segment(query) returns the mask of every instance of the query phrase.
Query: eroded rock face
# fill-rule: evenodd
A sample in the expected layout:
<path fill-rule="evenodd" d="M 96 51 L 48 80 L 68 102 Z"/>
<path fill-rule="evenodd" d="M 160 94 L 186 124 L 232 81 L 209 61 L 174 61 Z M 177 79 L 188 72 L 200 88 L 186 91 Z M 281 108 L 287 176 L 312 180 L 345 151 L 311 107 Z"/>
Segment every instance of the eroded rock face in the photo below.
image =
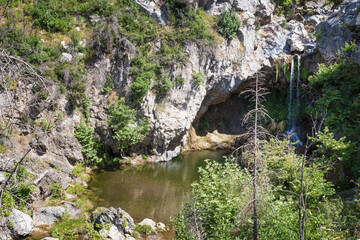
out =
<path fill-rule="evenodd" d="M 210 105 L 220 103 L 229 97 L 232 92 L 239 91 L 245 87 L 248 81 L 254 78 L 259 71 L 271 74 L 274 70 L 274 62 L 278 59 L 288 59 L 292 52 L 303 52 L 314 48 L 315 40 L 311 39 L 303 24 L 294 20 L 288 24 L 288 29 L 284 28 L 285 19 L 273 15 L 274 5 L 270 0 L 248 0 L 244 1 L 237 1 L 234 6 L 238 12 L 238 16 L 242 23 L 241 27 L 236 38 L 229 42 L 223 38 L 213 46 L 204 48 L 195 43 L 186 43 L 183 49 L 189 59 L 184 65 L 171 67 L 171 77 L 180 76 L 185 80 L 183 84 L 174 86 L 162 100 L 153 92 L 149 91 L 142 103 L 140 112 L 150 119 L 151 131 L 141 146 L 135 146 L 131 151 L 141 153 L 147 146 L 151 146 L 155 157 L 148 158 L 153 161 L 166 161 L 178 155 L 186 143 L 186 134 L 195 120 L 201 117 L 207 110 Z M 136 53 L 135 47 L 124 39 L 126 44 L 121 44 L 112 61 L 105 58 L 100 58 L 89 72 L 88 77 L 89 81 L 88 92 L 91 99 L 91 125 L 100 137 L 105 148 L 117 153 L 116 144 L 112 139 L 106 121 L 106 107 L 111 103 L 111 96 L 106 96 L 101 94 L 102 87 L 106 80 L 106 76 L 110 71 L 116 84 L 116 91 L 119 96 L 128 98 L 132 95 L 128 88 L 133 80 L 129 74 L 130 60 Z M 204 0 L 195 2 L 211 14 L 218 15 L 225 9 L 229 7 L 230 1 L 220 1 Z M 151 15 L 155 12 L 157 21 L 161 16 L 161 3 L 140 0 L 136 2 L 147 12 Z M 204 84 L 196 85 L 193 80 L 193 73 L 205 73 Z M 159 48 L 162 41 L 154 42 L 154 48 Z"/>
<path fill-rule="evenodd" d="M 352 0 L 342 4 L 340 10 L 333 13 L 328 17 L 328 19 L 320 23 L 316 28 L 318 42 L 320 51 L 322 55 L 326 58 L 336 56 L 339 50 L 344 47 L 346 42 L 349 43 L 355 39 L 360 37 L 356 33 L 360 32 L 360 14 L 358 11 L 360 4 L 360 0 Z M 359 49 L 353 54 L 358 64 L 360 64 L 360 50 Z"/>
<path fill-rule="evenodd" d="M 237 8 L 245 11 L 240 14 L 243 24 L 236 38 L 230 42 L 225 40 L 205 52 L 196 43 L 189 43 L 183 48 L 189 60 L 185 65 L 176 68 L 173 72 L 174 76 L 182 76 L 185 80 L 184 84 L 173 88 L 161 103 L 156 103 L 156 94 L 148 93 L 142 106 L 145 115 L 149 117 L 152 125 L 151 144 L 157 157 L 151 159 L 155 161 L 168 161 L 167 151 L 174 151 L 180 144 L 194 120 L 202 115 L 210 105 L 223 101 L 233 92 L 239 89 L 261 69 L 271 70 L 275 59 L 290 54 L 291 48 L 288 39 L 301 40 L 299 45 L 295 41 L 292 46 L 297 47 L 297 51 L 303 51 L 307 48 L 306 44 L 310 42 L 308 35 L 302 24 L 299 24 L 300 30 L 295 27 L 289 31 L 281 27 L 281 19 L 271 16 L 272 20 L 256 31 L 255 26 L 256 19 L 255 15 L 261 6 L 268 11 L 272 12 L 273 8 L 270 1 L 254 1 L 246 2 L 239 1 Z M 194 72 L 200 72 L 205 73 L 205 80 L 203 85 L 195 85 L 191 77 Z M 269 17 L 269 13 L 263 14 Z"/>

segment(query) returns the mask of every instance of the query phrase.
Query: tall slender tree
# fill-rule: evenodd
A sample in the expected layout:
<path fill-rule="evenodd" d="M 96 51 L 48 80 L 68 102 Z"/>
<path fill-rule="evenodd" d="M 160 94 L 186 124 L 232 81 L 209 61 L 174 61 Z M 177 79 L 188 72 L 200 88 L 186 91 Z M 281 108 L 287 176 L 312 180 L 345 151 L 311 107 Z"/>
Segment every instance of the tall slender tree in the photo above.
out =
<path fill-rule="evenodd" d="M 257 203 L 258 199 L 258 171 L 261 166 L 260 147 L 260 139 L 263 139 L 269 134 L 267 130 L 261 126 L 260 122 L 267 118 L 271 118 L 262 104 L 265 99 L 264 96 L 268 93 L 264 87 L 262 87 L 259 81 L 259 76 L 257 73 L 254 87 L 243 92 L 249 94 L 250 98 L 250 102 L 254 103 L 253 109 L 248 112 L 245 116 L 243 120 L 244 124 L 248 125 L 248 131 L 245 135 L 248 139 L 246 144 L 244 146 L 246 151 L 251 151 L 252 163 L 248 162 L 249 165 L 251 165 L 253 177 L 252 181 L 253 191 L 252 197 L 253 217 L 253 240 L 258 240 L 258 207 Z"/>

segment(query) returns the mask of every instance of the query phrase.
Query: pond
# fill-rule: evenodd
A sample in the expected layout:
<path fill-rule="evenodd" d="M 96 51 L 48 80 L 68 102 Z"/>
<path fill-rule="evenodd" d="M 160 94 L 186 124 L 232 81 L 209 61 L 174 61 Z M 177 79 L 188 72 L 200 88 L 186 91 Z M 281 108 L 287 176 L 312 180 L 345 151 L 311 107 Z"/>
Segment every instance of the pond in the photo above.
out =
<path fill-rule="evenodd" d="M 133 217 L 135 222 L 139 222 L 146 218 L 150 218 L 157 222 L 161 221 L 168 225 L 170 218 L 176 217 L 183 204 L 189 199 L 191 190 L 191 184 L 199 178 L 198 167 L 205 167 L 205 159 L 209 159 L 219 161 L 224 161 L 223 156 L 227 155 L 228 151 L 201 151 L 185 153 L 174 159 L 168 162 L 148 164 L 137 166 L 125 166 L 123 169 L 114 171 L 101 171 L 94 174 L 89 185 L 95 196 L 93 203 L 96 207 L 102 206 L 107 207 L 121 208 L 126 211 Z"/>

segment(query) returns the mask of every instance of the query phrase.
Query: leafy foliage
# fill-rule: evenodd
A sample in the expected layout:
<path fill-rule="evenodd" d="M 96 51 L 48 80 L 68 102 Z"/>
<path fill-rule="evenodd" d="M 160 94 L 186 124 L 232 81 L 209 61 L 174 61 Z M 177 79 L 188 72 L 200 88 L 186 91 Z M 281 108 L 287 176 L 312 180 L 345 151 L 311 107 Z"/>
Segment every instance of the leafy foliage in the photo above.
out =
<path fill-rule="evenodd" d="M 237 16 L 235 11 L 228 10 L 227 11 L 223 11 L 220 16 L 218 22 L 219 29 L 219 33 L 226 37 L 228 40 L 232 40 L 235 36 L 241 25 L 240 21 Z"/>
<path fill-rule="evenodd" d="M 202 85 L 204 83 L 205 79 L 205 74 L 200 72 L 195 72 L 192 74 L 193 80 L 193 82 L 197 85 Z"/>
<path fill-rule="evenodd" d="M 10 51 L 10 53 L 22 57 L 32 64 L 40 64 L 58 58 L 61 52 L 55 46 L 51 46 L 46 45 L 42 42 L 40 37 L 36 34 L 24 35 L 23 30 L 11 27 L 8 25 L 0 25 L 0 44 L 4 47 Z"/>
<path fill-rule="evenodd" d="M 327 126 L 330 131 L 334 132 L 336 136 L 340 137 L 344 136 L 358 146 L 360 143 L 360 114 L 359 110 L 360 102 L 360 80 L 358 72 L 358 67 L 352 59 L 352 53 L 356 47 L 355 42 L 348 44 L 338 53 L 338 58 L 334 63 L 327 66 L 323 64 L 319 64 L 319 69 L 317 73 L 309 77 L 309 81 L 322 95 L 316 100 L 314 108 L 317 111 L 325 111 L 326 115 L 325 120 L 325 126 Z M 357 157 L 347 162 L 348 176 L 351 177 L 359 178 L 360 174 L 358 164 L 356 161 Z"/>
<path fill-rule="evenodd" d="M 25 212 L 28 206 L 27 205 L 31 199 L 31 195 L 35 187 L 33 183 L 34 178 L 33 174 L 29 173 L 24 166 L 19 166 L 16 173 L 12 177 L 9 181 L 8 185 L 6 187 L 2 197 L 1 202 L 2 211 L 0 212 L 0 216 L 6 216 L 10 214 L 12 208 L 16 208 L 20 210 Z M 5 173 L 6 177 L 9 178 L 9 173 Z"/>
<path fill-rule="evenodd" d="M 71 15 L 67 8 L 69 4 L 73 5 L 69 1 L 47 0 L 39 0 L 33 5 L 28 5 L 27 10 L 30 14 L 34 20 L 34 25 L 38 26 L 49 31 L 53 31 L 68 32 L 74 25 L 72 16 Z"/>
<path fill-rule="evenodd" d="M 201 238 L 214 239 L 250 239 L 252 234 L 252 229 L 248 222 L 252 217 L 250 205 L 252 190 L 250 185 L 251 175 L 246 168 L 242 168 L 232 161 L 222 165 L 218 163 L 208 162 L 206 168 L 200 170 L 201 176 L 199 182 L 193 185 L 191 200 L 179 214 L 175 224 L 176 230 L 176 236 L 180 239 L 197 239 Z M 295 154 L 295 147 L 286 140 L 271 139 L 263 142 L 260 154 L 261 164 L 260 169 L 258 194 L 260 199 L 258 208 L 259 226 L 259 236 L 263 239 L 298 239 L 298 214 L 301 173 L 300 169 L 303 156 Z M 340 199 L 332 197 L 335 192 L 331 183 L 326 180 L 324 171 L 320 167 L 323 161 L 321 157 L 315 159 L 304 168 L 307 214 L 307 239 L 325 239 L 329 237 L 335 238 L 344 234 L 347 230 L 338 228 L 337 221 L 343 221 L 342 211 L 343 205 Z M 333 142 L 331 149 L 337 149 L 335 145 L 343 145 L 345 141 L 341 140 L 336 144 L 330 132 L 319 134 L 319 139 L 327 139 Z"/>
<path fill-rule="evenodd" d="M 206 167 L 199 169 L 200 175 L 199 182 L 192 185 L 191 200 L 180 213 L 176 221 L 177 230 L 176 235 L 178 239 L 200 239 L 200 236 L 210 239 L 231 239 L 231 231 L 236 225 L 236 215 L 240 206 L 246 202 L 248 192 L 244 191 L 245 187 L 249 182 L 251 176 L 246 172 L 241 171 L 239 165 L 233 162 L 228 161 L 224 164 L 208 161 Z"/>
<path fill-rule="evenodd" d="M 86 156 L 88 165 L 96 165 L 100 164 L 103 160 L 102 158 L 98 157 L 101 145 L 96 138 L 93 137 L 94 129 L 88 126 L 85 122 L 81 122 L 80 125 L 76 126 L 74 136 L 79 142 L 82 146 L 82 153 Z"/>
<path fill-rule="evenodd" d="M 118 147 L 122 150 L 131 146 L 143 140 L 144 137 L 146 136 L 149 129 L 149 121 L 144 118 L 138 118 L 136 110 L 132 109 L 124 103 L 126 102 L 122 97 L 120 100 L 116 100 L 109 106 L 108 111 L 109 116 L 108 121 L 109 126 L 113 131 L 114 134 L 113 137 L 118 143 Z"/>

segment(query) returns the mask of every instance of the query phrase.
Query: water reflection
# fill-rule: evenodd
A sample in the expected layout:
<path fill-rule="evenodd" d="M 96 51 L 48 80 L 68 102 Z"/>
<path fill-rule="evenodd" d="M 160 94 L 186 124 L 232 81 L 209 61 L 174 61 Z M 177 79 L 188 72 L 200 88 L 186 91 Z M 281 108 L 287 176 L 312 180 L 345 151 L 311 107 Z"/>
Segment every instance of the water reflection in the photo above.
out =
<path fill-rule="evenodd" d="M 95 174 L 89 186 L 93 190 L 98 199 L 93 203 L 97 206 L 112 207 L 120 207 L 129 213 L 137 223 L 146 217 L 151 218 L 157 221 L 168 223 L 170 217 L 175 217 L 184 202 L 189 199 L 191 188 L 191 184 L 199 178 L 198 168 L 205 165 L 204 159 L 210 159 L 219 161 L 223 161 L 222 156 L 228 152 L 222 151 L 202 151 L 183 154 L 179 157 L 169 162 L 163 163 L 149 164 L 141 166 L 129 166 L 122 170 L 114 171 L 105 171 Z"/>

